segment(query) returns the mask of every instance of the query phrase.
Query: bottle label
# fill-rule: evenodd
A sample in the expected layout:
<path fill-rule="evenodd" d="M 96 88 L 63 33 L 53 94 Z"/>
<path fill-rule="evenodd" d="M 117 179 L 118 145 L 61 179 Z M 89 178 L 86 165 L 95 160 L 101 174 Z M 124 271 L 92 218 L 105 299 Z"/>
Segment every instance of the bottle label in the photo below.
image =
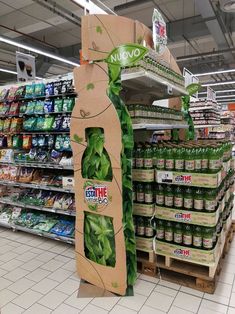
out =
<path fill-rule="evenodd" d="M 216 207 L 216 200 L 205 200 L 205 209 L 208 211 L 214 211 Z"/>
<path fill-rule="evenodd" d="M 144 226 L 137 226 L 137 234 L 141 236 L 144 236 L 145 232 L 145 230 Z"/>
<path fill-rule="evenodd" d="M 193 239 L 193 245 L 196 247 L 201 247 L 202 245 L 202 237 L 200 236 L 194 236 Z"/>
<path fill-rule="evenodd" d="M 213 248 L 213 238 L 203 238 L 203 247 L 209 249 Z"/>
<path fill-rule="evenodd" d="M 164 239 L 164 229 L 157 229 L 156 234 L 157 238 L 160 239 Z"/>
<path fill-rule="evenodd" d="M 171 231 L 165 231 L 165 240 L 170 242 L 173 241 L 173 232 Z"/>
<path fill-rule="evenodd" d="M 144 168 L 153 168 L 153 159 L 151 158 L 144 158 Z"/>
<path fill-rule="evenodd" d="M 133 110 L 129 110 L 130 117 L 133 118 L 135 117 L 135 111 Z"/>
<path fill-rule="evenodd" d="M 145 193 L 145 203 L 153 203 L 153 194 L 151 193 L 147 194 L 149 193 Z"/>
<path fill-rule="evenodd" d="M 174 233 L 174 242 L 177 243 L 182 243 L 182 233 Z"/>
<path fill-rule="evenodd" d="M 153 229 L 150 227 L 145 227 L 145 235 L 149 237 L 152 237 L 154 234 Z"/>
<path fill-rule="evenodd" d="M 209 160 L 209 169 L 214 170 L 220 169 L 220 160 Z"/>
<path fill-rule="evenodd" d="M 156 204 L 160 205 L 164 205 L 164 195 L 156 195 Z"/>
<path fill-rule="evenodd" d="M 202 159 L 201 162 L 201 168 L 203 169 L 207 169 L 208 167 L 208 159 Z"/>
<path fill-rule="evenodd" d="M 183 235 L 183 243 L 186 245 L 192 245 L 192 235 Z"/>
<path fill-rule="evenodd" d="M 171 170 L 174 169 L 174 160 L 172 159 L 166 159 L 166 163 L 165 167 L 167 170 Z"/>
<path fill-rule="evenodd" d="M 194 160 L 185 160 L 185 170 L 189 171 L 193 171 L 195 168 L 195 164 Z"/>
<path fill-rule="evenodd" d="M 142 110 L 135 110 L 135 117 L 142 117 L 143 113 Z"/>
<path fill-rule="evenodd" d="M 178 170 L 183 170 L 184 168 L 184 160 L 175 160 L 175 169 Z"/>
<path fill-rule="evenodd" d="M 194 208 L 193 207 L 193 199 L 184 198 L 184 207 L 190 209 Z"/>
<path fill-rule="evenodd" d="M 136 168 L 143 168 L 143 158 L 136 158 Z"/>
<path fill-rule="evenodd" d="M 172 207 L 173 205 L 173 196 L 165 196 L 165 206 L 167 206 Z"/>
<path fill-rule="evenodd" d="M 137 201 L 140 202 L 144 202 L 144 193 L 142 192 L 137 192 Z"/>
<path fill-rule="evenodd" d="M 179 208 L 183 207 L 183 197 L 174 197 L 174 206 Z"/>
<path fill-rule="evenodd" d="M 201 165 L 201 160 L 195 160 L 195 170 L 201 170 L 202 166 Z"/>
<path fill-rule="evenodd" d="M 157 160 L 154 156 L 153 158 L 153 167 L 155 168 L 157 165 Z"/>
<path fill-rule="evenodd" d="M 164 169 L 164 165 L 165 161 L 164 159 L 157 159 L 156 163 L 157 169 Z"/>
<path fill-rule="evenodd" d="M 197 210 L 202 210 L 203 208 L 203 202 L 204 204 L 203 200 L 199 200 L 195 199 L 194 202 L 194 208 Z"/>

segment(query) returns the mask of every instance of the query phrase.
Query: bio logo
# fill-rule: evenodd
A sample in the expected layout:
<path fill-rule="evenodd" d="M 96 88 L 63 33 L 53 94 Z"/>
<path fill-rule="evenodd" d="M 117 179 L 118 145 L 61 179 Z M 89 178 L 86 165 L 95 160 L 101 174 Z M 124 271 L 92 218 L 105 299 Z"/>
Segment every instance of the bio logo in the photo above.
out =
<path fill-rule="evenodd" d="M 179 183 L 190 184 L 191 184 L 191 182 L 192 176 L 190 175 L 179 175 L 175 177 L 175 182 Z"/>
<path fill-rule="evenodd" d="M 103 185 L 91 185 L 86 187 L 85 187 L 84 191 L 85 195 L 85 200 L 89 203 L 91 203 L 101 205 L 107 205 L 108 203 L 108 193 L 107 186 Z"/>
<path fill-rule="evenodd" d="M 175 249 L 173 253 L 177 256 L 180 257 L 190 258 L 190 250 L 184 249 Z"/>
<path fill-rule="evenodd" d="M 186 221 L 191 221 L 191 213 L 177 213 L 176 215 L 175 213 L 175 217 L 177 220 Z"/>

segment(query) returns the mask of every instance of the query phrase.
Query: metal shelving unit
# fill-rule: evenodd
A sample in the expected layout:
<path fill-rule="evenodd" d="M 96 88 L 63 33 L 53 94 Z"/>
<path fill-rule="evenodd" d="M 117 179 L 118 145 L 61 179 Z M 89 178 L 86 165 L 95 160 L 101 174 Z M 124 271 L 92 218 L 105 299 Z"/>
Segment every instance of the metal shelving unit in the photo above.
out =
<path fill-rule="evenodd" d="M 44 164 L 46 163 L 42 163 L 26 162 L 10 162 L 8 163 L 0 162 L 0 166 L 12 166 L 25 167 L 36 168 L 53 169 L 54 169 L 73 170 L 73 166 L 62 165 L 50 163 Z"/>
<path fill-rule="evenodd" d="M 171 124 L 148 124 L 142 123 L 140 124 L 133 124 L 133 130 L 139 130 L 143 129 L 150 130 L 162 130 L 179 129 L 187 129 L 188 127 L 188 125 L 176 124 L 175 125 Z"/>

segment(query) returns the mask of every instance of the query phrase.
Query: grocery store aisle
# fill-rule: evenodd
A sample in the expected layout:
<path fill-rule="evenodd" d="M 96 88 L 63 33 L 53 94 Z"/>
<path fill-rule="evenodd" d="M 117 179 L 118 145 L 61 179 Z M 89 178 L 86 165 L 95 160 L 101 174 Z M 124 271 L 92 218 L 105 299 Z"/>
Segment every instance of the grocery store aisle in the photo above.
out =
<path fill-rule="evenodd" d="M 79 283 L 75 270 L 74 250 L 72 246 L 20 232 L 15 232 L 0 227 L 0 314 L 32 313 L 43 314 L 51 313 L 60 314 L 74 314 L 78 313 L 91 314 L 115 313 L 128 314 L 136 313 L 145 314 L 158 314 L 162 313 L 181 314 L 197 313 L 201 314 L 220 313 L 235 314 L 235 240 L 232 244 L 229 255 L 225 259 L 215 294 L 211 295 L 193 290 L 153 278 L 139 275 L 135 289 L 135 297 L 78 299 L 77 294 Z"/>

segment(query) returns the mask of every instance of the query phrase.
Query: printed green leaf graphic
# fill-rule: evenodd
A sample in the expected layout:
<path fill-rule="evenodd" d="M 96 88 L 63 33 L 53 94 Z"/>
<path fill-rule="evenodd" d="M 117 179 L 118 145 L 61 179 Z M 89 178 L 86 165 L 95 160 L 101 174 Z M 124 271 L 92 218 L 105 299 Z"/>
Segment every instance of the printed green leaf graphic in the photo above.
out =
<path fill-rule="evenodd" d="M 115 267 L 116 259 L 115 242 L 115 238 L 113 224 L 113 218 L 99 215 L 91 213 L 85 212 L 84 227 L 84 241 L 85 253 L 86 257 L 95 262 L 102 265 L 106 266 Z"/>
<path fill-rule="evenodd" d="M 137 40 L 137 43 L 140 44 L 143 42 L 143 36 L 139 36 Z"/>
<path fill-rule="evenodd" d="M 86 150 L 84 152 L 82 159 L 82 177 L 84 178 L 93 179 L 101 181 L 112 181 L 113 176 L 111 162 L 106 150 L 104 147 L 104 136 L 102 128 L 86 128 L 87 143 L 88 143 Z"/>
<path fill-rule="evenodd" d="M 118 288 L 118 284 L 119 283 L 115 282 L 110 283 L 112 284 L 112 287 L 117 288 Z"/>
<path fill-rule="evenodd" d="M 102 30 L 101 26 L 97 26 L 96 28 L 96 32 L 102 34 Z"/>
<path fill-rule="evenodd" d="M 87 83 L 86 89 L 89 90 L 93 90 L 95 86 L 94 85 L 93 83 L 89 83 L 88 85 Z"/>
<path fill-rule="evenodd" d="M 198 92 L 200 90 L 201 86 L 202 85 L 195 83 L 193 83 L 189 85 L 186 87 L 186 89 L 189 94 L 189 96 L 191 96 Z"/>
<path fill-rule="evenodd" d="M 112 51 L 107 58 L 106 61 L 109 64 L 119 66 L 125 66 L 133 64 L 137 62 L 142 59 L 144 55 L 148 52 L 147 48 L 137 44 L 127 44 L 118 47 L 112 50 Z M 110 72 L 114 69 L 110 68 Z"/>
<path fill-rule="evenodd" d="M 74 137 L 73 137 L 75 142 L 80 143 L 83 141 L 83 138 L 78 136 L 79 135 L 75 134 Z"/>

